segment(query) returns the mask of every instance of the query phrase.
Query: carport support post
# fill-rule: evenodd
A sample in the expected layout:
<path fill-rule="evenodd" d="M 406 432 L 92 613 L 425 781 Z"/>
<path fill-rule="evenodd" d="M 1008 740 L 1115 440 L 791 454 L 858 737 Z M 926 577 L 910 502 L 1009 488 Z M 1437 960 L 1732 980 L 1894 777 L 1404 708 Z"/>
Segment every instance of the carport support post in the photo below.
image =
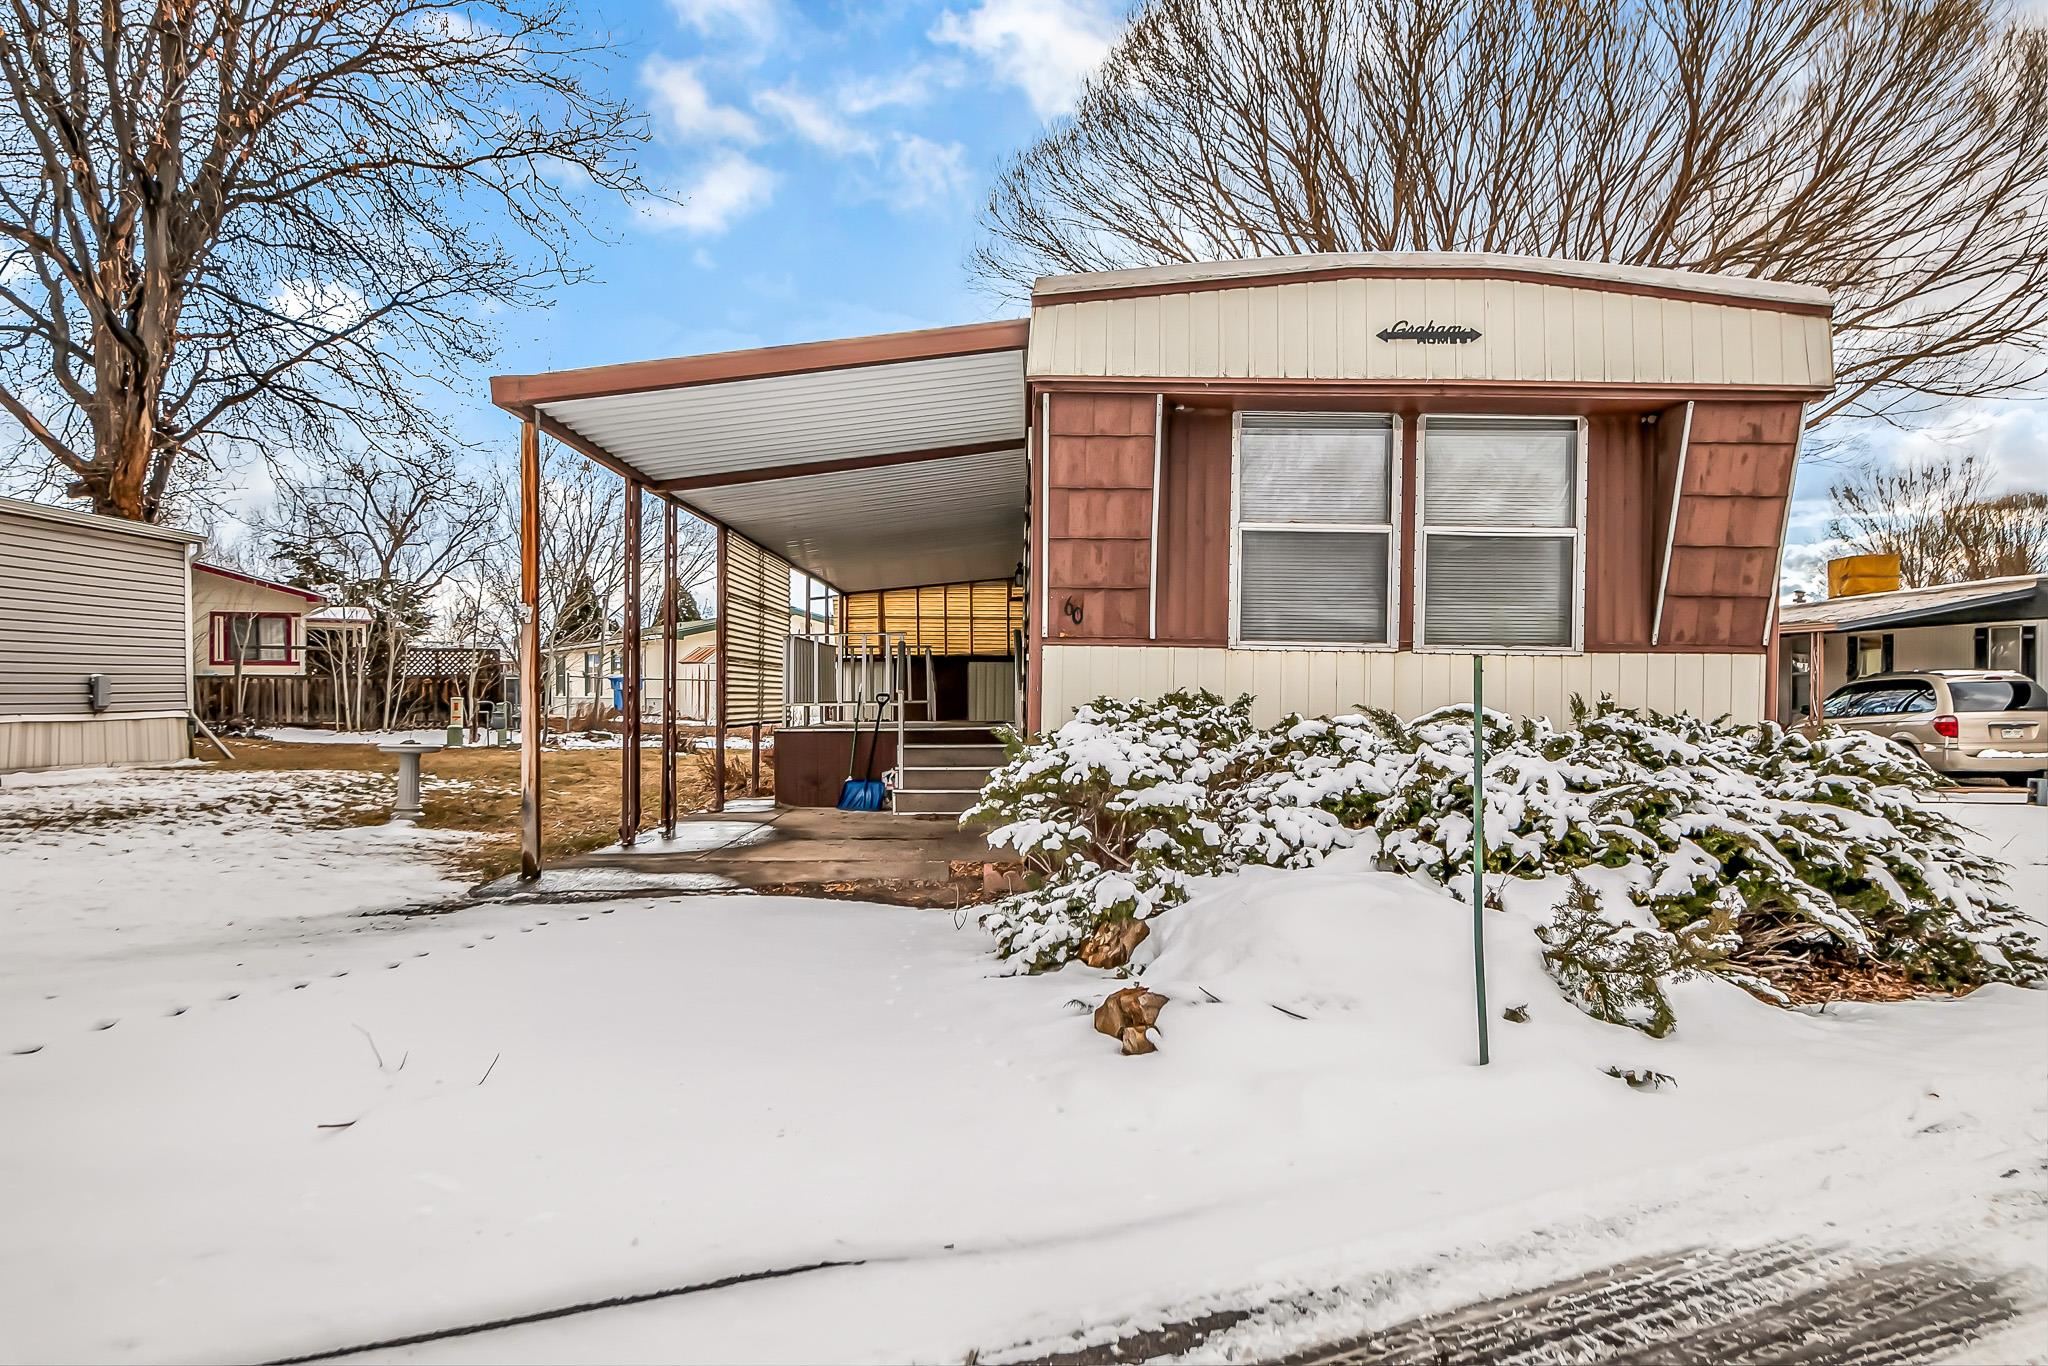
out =
<path fill-rule="evenodd" d="M 531 414 L 522 422 L 520 437 L 520 533 L 521 615 L 518 643 L 518 669 L 522 691 L 520 721 L 520 813 L 521 879 L 537 880 L 541 871 L 541 737 L 543 716 L 539 602 L 540 592 L 539 547 L 541 534 L 539 430 Z"/>
<path fill-rule="evenodd" d="M 716 583 L 715 650 L 714 685 L 716 695 L 714 705 L 715 723 L 712 761 L 713 777 L 713 811 L 724 811 L 726 801 L 726 758 L 725 745 L 727 728 L 728 632 L 727 568 L 728 560 L 728 532 L 722 523 L 717 526 L 715 542 Z"/>
<path fill-rule="evenodd" d="M 627 479 L 625 490 L 624 523 L 624 570 L 622 628 L 621 729 L 621 844 L 629 848 L 635 843 L 641 822 L 641 735 L 642 685 L 641 580 L 643 487 L 637 480 Z"/>
<path fill-rule="evenodd" d="M 762 724 L 756 720 L 751 727 L 751 760 L 749 790 L 749 798 L 759 797 L 760 783 Z"/>
<path fill-rule="evenodd" d="M 663 602 L 661 628 L 663 633 L 662 666 L 660 815 L 663 839 L 673 839 L 676 819 L 675 763 L 676 759 L 677 639 L 678 508 L 672 500 L 663 500 L 664 533 Z"/>

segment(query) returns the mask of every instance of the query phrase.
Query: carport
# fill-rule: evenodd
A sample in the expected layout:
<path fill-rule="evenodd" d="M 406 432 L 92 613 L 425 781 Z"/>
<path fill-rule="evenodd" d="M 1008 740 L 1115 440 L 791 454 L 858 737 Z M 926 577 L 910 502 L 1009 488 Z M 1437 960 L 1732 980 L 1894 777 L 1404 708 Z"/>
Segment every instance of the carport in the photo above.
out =
<path fill-rule="evenodd" d="M 625 480 L 624 694 L 641 695 L 642 495 L 653 494 L 663 506 L 664 689 L 660 704 L 662 830 L 675 827 L 675 582 L 678 515 L 687 510 L 716 528 L 718 666 L 713 731 L 721 753 L 732 727 L 785 726 L 799 700 L 808 725 L 846 728 L 883 719 L 865 683 L 886 682 L 899 735 L 916 689 L 912 637 L 888 619 L 891 594 L 915 589 L 911 602 L 958 600 L 949 587 L 1018 582 L 1023 572 L 1027 508 L 1025 320 L 1017 320 L 492 379 L 492 402 L 520 419 L 521 675 L 529 692 L 522 714 L 522 875 L 540 871 L 541 773 L 540 638 L 541 440 L 553 439 Z M 622 715 L 621 843 L 633 845 L 641 824 L 639 705 L 628 705 Z M 792 638 L 788 614 L 798 598 L 835 604 L 827 630 Z M 859 637 L 859 674 L 851 670 L 856 641 L 846 628 L 847 603 L 872 594 L 874 630 Z M 935 721 L 933 691 L 925 688 L 923 721 Z M 721 765 L 715 805 L 725 804 Z"/>

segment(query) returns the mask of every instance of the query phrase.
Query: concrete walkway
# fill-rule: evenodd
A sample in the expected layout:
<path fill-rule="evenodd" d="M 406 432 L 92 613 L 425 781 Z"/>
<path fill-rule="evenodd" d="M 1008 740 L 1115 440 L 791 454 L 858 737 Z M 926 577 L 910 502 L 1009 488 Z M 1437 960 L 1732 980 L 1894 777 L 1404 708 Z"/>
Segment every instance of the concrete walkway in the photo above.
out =
<path fill-rule="evenodd" d="M 655 878 L 715 878 L 730 886 L 759 890 L 859 893 L 870 899 L 926 904 L 957 899 L 941 893 L 981 886 L 983 865 L 995 858 L 980 833 L 962 830 L 951 817 L 842 812 L 831 808 L 774 807 L 764 804 L 680 819 L 673 841 L 644 833 L 632 849 L 609 848 L 565 860 L 555 866 L 565 870 L 609 870 Z"/>

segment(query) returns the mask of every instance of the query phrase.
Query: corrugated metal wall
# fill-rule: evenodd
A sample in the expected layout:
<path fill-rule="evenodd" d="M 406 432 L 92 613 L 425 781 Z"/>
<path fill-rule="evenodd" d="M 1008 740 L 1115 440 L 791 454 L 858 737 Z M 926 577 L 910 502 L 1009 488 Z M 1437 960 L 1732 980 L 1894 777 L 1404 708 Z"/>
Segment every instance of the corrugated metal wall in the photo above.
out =
<path fill-rule="evenodd" d="M 788 562 L 733 534 L 726 537 L 725 575 L 719 609 L 726 645 L 724 719 L 728 725 L 780 724 L 783 718 L 785 642 L 790 630 L 792 568 Z"/>
<path fill-rule="evenodd" d="M 0 718 L 88 715 L 85 679 L 92 672 L 109 676 L 113 701 L 106 717 L 187 709 L 186 544 L 178 541 L 91 524 L 84 519 L 54 520 L 0 508 Z"/>
<path fill-rule="evenodd" d="M 1255 721 L 1270 725 L 1289 711 L 1311 716 L 1338 714 L 1371 704 L 1410 718 L 1435 707 L 1471 700 L 1471 656 L 1443 653 L 1254 650 L 1161 646 L 1047 645 L 1043 653 L 1043 726 L 1053 728 L 1071 717 L 1075 708 L 1100 694 L 1121 697 L 1157 696 L 1177 688 L 1206 688 L 1226 697 L 1253 694 Z M 1761 719 L 1764 700 L 1764 653 L 1618 653 L 1487 657 L 1486 698 L 1488 706 L 1520 716 L 1546 716 L 1559 726 L 1569 725 L 1569 700 L 1575 694 L 1591 702 L 1604 692 L 1626 705 L 1752 722 Z"/>
<path fill-rule="evenodd" d="M 1515 280 L 1374 278 L 1275 284 L 1062 303 L 1055 297 L 1034 306 L 1027 369 L 1032 377 L 1066 376 L 1553 381 L 1605 384 L 1649 383 L 1826 386 L 1833 382 L 1829 321 L 1814 314 Z M 1402 321 L 1474 327 L 1482 336 L 1463 346 L 1383 342 L 1376 331 Z"/>
<path fill-rule="evenodd" d="M 968 712 L 966 720 L 993 723 L 1014 723 L 1017 719 L 1017 666 L 1014 660 L 977 660 L 968 663 Z"/>
<path fill-rule="evenodd" d="M 1013 652 L 1013 634 L 1023 627 L 1022 591 L 1009 579 L 938 585 L 849 594 L 845 596 L 842 630 L 849 635 L 903 634 L 913 648 L 922 646 L 941 656 L 1007 656 Z"/>

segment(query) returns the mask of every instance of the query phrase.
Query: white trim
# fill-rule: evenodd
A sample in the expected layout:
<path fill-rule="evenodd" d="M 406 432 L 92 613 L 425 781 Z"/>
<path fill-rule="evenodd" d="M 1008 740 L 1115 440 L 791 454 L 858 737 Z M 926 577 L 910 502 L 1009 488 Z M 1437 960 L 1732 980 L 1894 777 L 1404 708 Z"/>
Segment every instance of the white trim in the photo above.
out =
<path fill-rule="evenodd" d="M 1049 600 L 1050 484 L 1050 431 L 1049 410 L 1050 392 L 1041 394 L 1039 447 L 1040 453 L 1040 484 L 1041 494 L 1039 524 L 1040 560 L 1037 566 L 1041 604 L 1037 632 L 1040 641 L 1051 641 Z"/>
<path fill-rule="evenodd" d="M 185 557 L 186 563 L 183 586 L 185 655 L 183 672 L 185 688 L 185 704 L 187 713 L 196 713 L 196 691 L 195 676 L 198 666 L 195 652 L 193 571 L 197 566 L 198 544 L 187 546 Z"/>
<path fill-rule="evenodd" d="M 190 708 L 128 712 L 112 711 L 101 713 L 64 713 L 43 715 L 31 714 L 0 715 L 0 724 L 64 723 L 145 720 L 184 719 L 190 715 Z"/>
<path fill-rule="evenodd" d="M 1667 597 L 1670 566 L 1679 509 L 1682 499 L 1694 404 L 1694 400 L 1686 400 L 1672 491 L 1672 499 L 1668 517 L 1651 638 L 1652 646 L 1660 644 L 1661 622 Z M 1786 504 L 1789 511 L 1789 488 Z"/>
<path fill-rule="evenodd" d="M 1157 640 L 1158 634 L 1158 610 L 1159 538 L 1164 435 L 1164 393 L 1155 395 L 1154 428 L 1154 455 L 1152 479 L 1148 579 L 1148 638 Z"/>
<path fill-rule="evenodd" d="M 1403 420 L 1397 413 L 1259 409 L 1263 413 L 1376 417 L 1388 419 L 1389 463 L 1389 521 L 1385 523 L 1247 523 L 1240 520 L 1241 451 L 1241 411 L 1232 414 L 1230 536 L 1228 544 L 1229 614 L 1228 648 L 1252 651 L 1396 652 L 1399 648 L 1400 630 L 1399 614 L 1401 553 Z M 1244 530 L 1386 535 L 1387 539 L 1387 589 L 1386 640 L 1379 642 L 1338 641 L 1249 641 L 1241 637 L 1239 575 L 1241 564 L 1241 537 Z"/>
<path fill-rule="evenodd" d="M 1564 415 L 1444 413 L 1432 416 L 1505 422 L 1573 422 L 1576 431 L 1575 526 L 1569 528 L 1492 528 L 1455 525 L 1431 526 L 1426 518 L 1427 426 L 1431 415 L 1422 415 L 1418 423 L 1416 496 L 1416 525 L 1413 653 L 1453 655 L 1543 655 L 1572 656 L 1584 654 L 1584 604 L 1586 588 L 1589 424 L 1585 418 Z M 1432 645 L 1426 643 L 1427 540 L 1430 532 L 1497 537 L 1571 537 L 1574 548 L 1570 644 L 1554 646 Z"/>
<path fill-rule="evenodd" d="M 1804 441 L 1806 404 L 1800 403 L 1792 460 L 1786 486 L 1773 575 L 1768 585 L 1768 603 L 1763 641 L 1767 653 L 1771 652 L 1775 638 L 1781 593 L 1779 589 L 1799 460 Z"/>

